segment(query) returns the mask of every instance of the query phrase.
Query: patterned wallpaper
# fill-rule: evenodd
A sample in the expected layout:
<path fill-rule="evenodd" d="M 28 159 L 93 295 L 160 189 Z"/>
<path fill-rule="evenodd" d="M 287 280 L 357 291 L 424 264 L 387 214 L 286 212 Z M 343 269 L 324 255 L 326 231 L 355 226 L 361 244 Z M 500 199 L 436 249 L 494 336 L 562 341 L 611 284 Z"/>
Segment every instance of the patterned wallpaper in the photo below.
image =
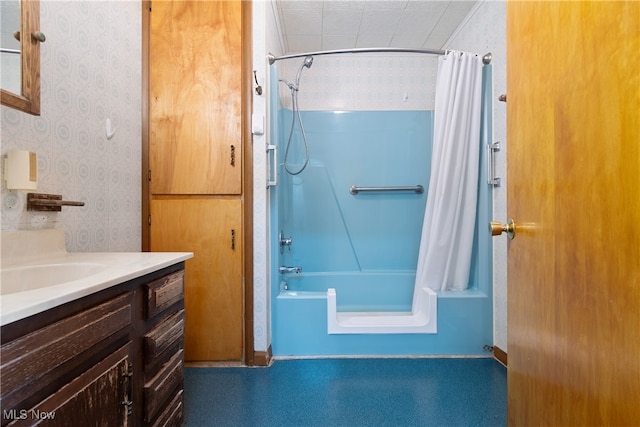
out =
<path fill-rule="evenodd" d="M 2 156 L 12 149 L 36 151 L 38 158 L 38 192 L 61 194 L 65 200 L 85 201 L 85 207 L 66 207 L 59 213 L 26 212 L 26 191 L 8 191 L 2 179 L 1 205 L 2 211 L 2 230 L 45 228 L 64 228 L 69 251 L 139 251 L 141 243 L 141 9 L 139 1 L 67 1 L 41 0 L 41 28 L 48 40 L 41 45 L 41 115 L 36 117 L 5 107 L 1 109 Z M 115 135 L 110 139 L 106 138 L 105 125 L 107 119 L 111 120 Z"/>
<path fill-rule="evenodd" d="M 265 59 L 267 52 L 280 53 L 274 10 L 275 5 L 260 1 L 256 1 L 252 3 L 253 39 L 253 61 L 256 77 L 263 89 L 262 96 L 253 91 L 253 111 L 259 121 L 264 117 L 265 130 L 263 134 L 253 134 L 254 187 L 253 212 L 253 233 L 254 251 L 253 256 L 254 278 L 253 288 L 254 298 L 253 315 L 254 351 L 266 352 L 271 342 L 271 329 L 270 322 L 271 310 L 269 297 L 270 293 L 270 255 L 268 250 L 270 242 L 277 237 L 269 232 L 269 191 L 266 187 L 267 173 L 267 163 L 266 146 L 269 142 L 267 137 L 269 124 L 267 106 L 269 98 L 269 68 Z"/>

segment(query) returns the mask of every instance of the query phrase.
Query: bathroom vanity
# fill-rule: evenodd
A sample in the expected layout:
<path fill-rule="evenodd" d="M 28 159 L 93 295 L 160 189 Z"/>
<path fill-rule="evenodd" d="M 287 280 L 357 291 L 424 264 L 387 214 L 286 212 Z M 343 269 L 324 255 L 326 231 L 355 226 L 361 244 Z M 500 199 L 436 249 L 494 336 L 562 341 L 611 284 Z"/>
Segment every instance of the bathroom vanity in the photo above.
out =
<path fill-rule="evenodd" d="M 44 419 L 45 425 L 166 426 L 182 425 L 183 418 L 184 265 L 191 253 L 65 254 L 30 260 L 18 267 L 6 265 L 3 252 L 3 289 L 17 267 L 25 270 L 25 277 L 31 278 L 31 271 L 40 267 L 76 270 L 79 265 L 104 265 L 93 273 L 74 280 L 39 288 L 16 291 L 11 287 L 1 290 L 2 320 L 0 358 L 2 425 L 33 425 Z"/>

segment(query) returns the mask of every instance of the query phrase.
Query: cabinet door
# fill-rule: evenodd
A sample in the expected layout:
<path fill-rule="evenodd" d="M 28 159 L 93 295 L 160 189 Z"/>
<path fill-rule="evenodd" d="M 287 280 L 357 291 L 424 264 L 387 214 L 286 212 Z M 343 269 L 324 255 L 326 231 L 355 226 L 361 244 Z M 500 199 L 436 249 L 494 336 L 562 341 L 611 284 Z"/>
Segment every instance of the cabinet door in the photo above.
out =
<path fill-rule="evenodd" d="M 95 365 L 71 382 L 30 410 L 24 410 L 17 413 L 16 420 L 10 426 L 32 425 L 39 420 L 48 426 L 125 426 L 132 425 L 131 403 L 131 382 L 130 369 L 132 349 L 130 342 Z"/>
<path fill-rule="evenodd" d="M 150 190 L 152 194 L 241 194 L 242 152 L 241 115 L 242 51 L 241 28 L 241 1 L 153 1 L 151 14 L 150 43 L 150 163 L 151 175 Z"/>
<path fill-rule="evenodd" d="M 0 387 L 2 391 L 2 409 L 13 409 L 19 411 L 34 404 L 48 395 L 53 391 L 51 384 L 64 382 L 64 377 L 77 363 L 82 363 L 92 356 L 92 349 L 121 338 L 131 327 L 133 293 L 124 293 L 107 301 L 45 326 L 30 333 L 3 344 L 0 350 Z"/>
<path fill-rule="evenodd" d="M 153 199 L 150 204 L 151 216 L 150 247 L 152 251 L 188 251 L 194 253 L 194 258 L 186 261 L 185 277 L 185 361 L 242 360 L 243 334 L 242 223 L 242 202 L 238 199 L 188 198 L 166 199 Z"/>

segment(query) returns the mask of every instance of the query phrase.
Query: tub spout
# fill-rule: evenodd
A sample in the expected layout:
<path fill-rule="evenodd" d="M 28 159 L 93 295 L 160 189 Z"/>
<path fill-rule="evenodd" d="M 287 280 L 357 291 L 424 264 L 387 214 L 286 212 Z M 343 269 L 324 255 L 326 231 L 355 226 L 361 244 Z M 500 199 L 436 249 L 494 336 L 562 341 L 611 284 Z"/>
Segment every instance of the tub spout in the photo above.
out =
<path fill-rule="evenodd" d="M 279 272 L 282 273 L 294 273 L 298 274 L 302 271 L 301 267 L 294 267 L 280 266 L 279 268 Z"/>

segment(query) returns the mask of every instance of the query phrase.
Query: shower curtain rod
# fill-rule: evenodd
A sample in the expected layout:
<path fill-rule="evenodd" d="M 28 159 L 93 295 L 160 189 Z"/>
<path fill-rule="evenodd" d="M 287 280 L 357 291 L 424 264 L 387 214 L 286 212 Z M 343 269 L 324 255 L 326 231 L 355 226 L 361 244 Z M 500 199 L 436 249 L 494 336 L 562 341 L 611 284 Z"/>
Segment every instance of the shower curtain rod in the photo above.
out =
<path fill-rule="evenodd" d="M 428 49 L 406 48 L 395 48 L 384 47 L 380 48 L 362 48 L 344 49 L 320 51 L 282 55 L 277 57 L 270 52 L 267 56 L 270 65 L 279 60 L 303 57 L 333 54 L 354 53 L 385 53 L 389 52 L 412 53 L 418 53 L 438 55 L 445 55 L 453 50 Z M 491 53 L 488 53 L 483 56 L 483 63 L 488 65 L 491 61 Z"/>

